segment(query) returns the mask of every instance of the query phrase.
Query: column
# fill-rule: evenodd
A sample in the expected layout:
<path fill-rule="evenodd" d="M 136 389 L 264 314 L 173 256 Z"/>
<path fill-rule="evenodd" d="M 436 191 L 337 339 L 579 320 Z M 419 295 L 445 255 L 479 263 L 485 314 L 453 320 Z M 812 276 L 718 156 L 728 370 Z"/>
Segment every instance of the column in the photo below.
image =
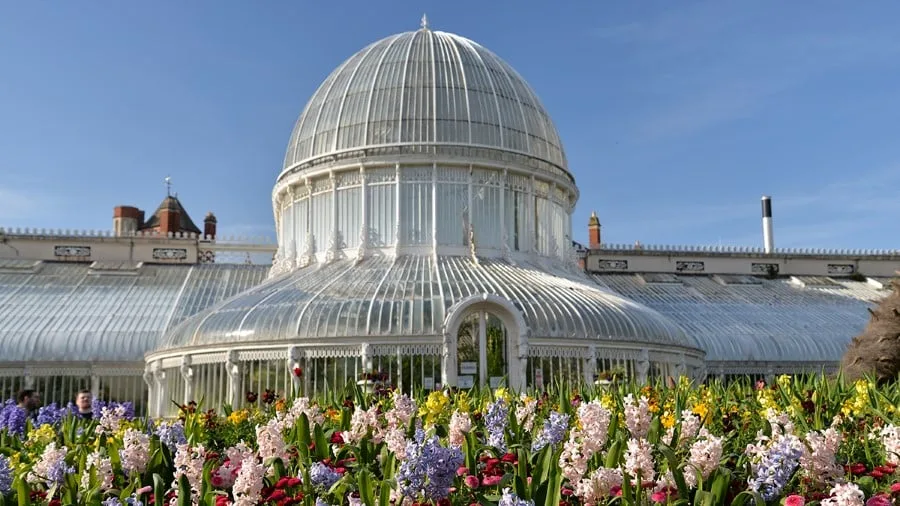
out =
<path fill-rule="evenodd" d="M 303 350 L 298 346 L 291 346 L 288 350 L 288 362 L 287 366 L 291 379 L 292 395 L 299 398 L 303 393 L 301 389 L 302 385 L 304 370 L 303 372 L 301 361 L 303 354 Z"/>
<path fill-rule="evenodd" d="M 184 399 L 181 401 L 186 404 L 194 400 L 193 387 L 194 387 L 193 380 L 193 376 L 192 359 L 190 355 L 184 355 L 182 358 L 182 362 L 180 368 L 180 373 L 185 384 Z"/>
<path fill-rule="evenodd" d="M 584 357 L 583 370 L 584 380 L 586 384 L 593 384 L 596 366 L 596 347 L 593 345 L 588 346 Z"/>
<path fill-rule="evenodd" d="M 483 311 L 479 311 L 478 316 L 478 338 L 479 360 L 479 375 L 481 385 L 489 384 L 487 365 L 487 353 L 486 330 L 486 313 Z"/>
<path fill-rule="evenodd" d="M 232 406 L 237 408 L 241 403 L 241 368 L 239 360 L 239 356 L 237 350 L 229 350 L 226 360 L 226 369 L 228 373 L 228 399 Z"/>

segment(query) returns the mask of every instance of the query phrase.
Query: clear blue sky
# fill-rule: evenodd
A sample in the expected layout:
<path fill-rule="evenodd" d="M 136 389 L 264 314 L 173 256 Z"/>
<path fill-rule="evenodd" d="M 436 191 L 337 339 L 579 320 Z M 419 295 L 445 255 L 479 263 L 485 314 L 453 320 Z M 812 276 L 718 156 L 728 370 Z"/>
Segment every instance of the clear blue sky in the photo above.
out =
<path fill-rule="evenodd" d="M 5 2 L 0 13 L 0 226 L 110 229 L 112 206 L 127 203 L 152 211 L 164 195 L 163 177 L 171 175 L 178 193 L 196 221 L 213 209 L 225 234 L 272 234 L 271 191 L 292 126 L 306 101 L 331 70 L 363 46 L 396 32 L 416 29 L 424 11 L 432 27 L 473 38 L 505 59 L 531 83 L 557 124 L 582 195 L 574 218 L 576 239 L 586 240 L 585 225 L 591 209 L 600 213 L 606 242 L 760 245 L 759 195 L 773 195 L 777 246 L 868 248 L 900 248 L 900 143 L 897 139 L 900 116 L 900 3 L 892 1 L 840 2 L 727 1 L 629 2 L 427 2 L 189 1 L 116 2 L 98 0 Z"/>

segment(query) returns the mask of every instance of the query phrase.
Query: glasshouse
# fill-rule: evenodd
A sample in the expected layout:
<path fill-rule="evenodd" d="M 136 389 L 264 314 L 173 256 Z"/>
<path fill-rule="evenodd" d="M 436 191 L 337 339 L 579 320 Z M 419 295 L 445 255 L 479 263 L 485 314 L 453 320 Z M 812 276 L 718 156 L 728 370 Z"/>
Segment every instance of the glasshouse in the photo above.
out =
<path fill-rule="evenodd" d="M 146 358 L 151 381 L 150 411 L 159 415 L 175 408 L 168 399 L 203 399 L 207 405 L 236 401 L 247 392 L 297 389 L 310 393 L 340 387 L 348 382 L 390 383 L 403 388 L 486 385 L 533 386 L 564 377 L 591 379 L 599 370 L 619 370 L 640 379 L 662 374 L 702 374 L 704 352 L 680 327 L 648 308 L 596 285 L 577 267 L 571 239 L 571 215 L 579 194 L 555 126 L 530 86 L 505 61 L 471 40 L 423 26 L 420 30 L 394 35 L 363 48 L 331 73 L 308 102 L 294 128 L 272 196 L 279 245 L 270 280 L 188 319 L 168 332 L 161 347 Z"/>

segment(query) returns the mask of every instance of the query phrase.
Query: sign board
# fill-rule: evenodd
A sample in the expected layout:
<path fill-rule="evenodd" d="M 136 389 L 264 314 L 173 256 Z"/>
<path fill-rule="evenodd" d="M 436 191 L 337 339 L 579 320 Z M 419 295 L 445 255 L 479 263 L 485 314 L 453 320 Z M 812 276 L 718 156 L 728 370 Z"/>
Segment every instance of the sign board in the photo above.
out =
<path fill-rule="evenodd" d="M 434 388 L 434 378 L 432 377 L 423 377 L 423 388 L 427 390 L 433 390 Z"/>
<path fill-rule="evenodd" d="M 457 378 L 457 387 L 466 389 L 474 387 L 474 377 L 471 375 L 462 375 Z"/>
<path fill-rule="evenodd" d="M 497 388 L 501 386 L 503 382 L 503 377 L 490 377 L 489 382 L 491 388 Z"/>
<path fill-rule="evenodd" d="M 542 369 L 539 368 L 534 370 L 534 383 L 536 388 L 541 389 L 543 388 L 543 373 Z"/>
<path fill-rule="evenodd" d="M 473 375 L 477 374 L 477 362 L 460 362 L 460 374 L 465 375 Z"/>

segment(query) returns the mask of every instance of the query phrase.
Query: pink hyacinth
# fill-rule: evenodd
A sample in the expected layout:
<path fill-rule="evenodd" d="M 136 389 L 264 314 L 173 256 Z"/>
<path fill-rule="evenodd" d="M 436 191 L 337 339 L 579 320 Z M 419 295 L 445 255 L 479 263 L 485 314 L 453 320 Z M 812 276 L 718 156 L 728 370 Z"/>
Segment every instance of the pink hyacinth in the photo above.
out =
<path fill-rule="evenodd" d="M 595 504 L 615 494 L 614 491 L 621 488 L 623 478 L 621 470 L 617 468 L 609 468 L 601 467 L 596 470 L 587 478 L 580 480 L 577 484 L 575 490 L 575 495 L 581 499 L 584 504 Z"/>
<path fill-rule="evenodd" d="M 287 459 L 288 456 L 282 430 L 282 426 L 276 419 L 272 419 L 266 425 L 257 425 L 256 430 L 257 442 L 260 456 L 263 460 L 275 458 Z"/>
<path fill-rule="evenodd" d="M 351 444 L 356 444 L 371 433 L 371 440 L 376 444 L 381 444 L 383 437 L 380 430 L 381 425 L 378 419 L 378 407 L 373 405 L 366 411 L 357 405 L 351 418 L 350 429 L 341 433 L 344 442 Z"/>
<path fill-rule="evenodd" d="M 529 397 L 524 392 L 520 396 L 521 403 L 517 406 L 515 414 L 517 424 L 525 430 L 529 432 L 533 429 L 537 405 L 537 400 Z"/>
<path fill-rule="evenodd" d="M 191 489 L 191 501 L 194 505 L 199 504 L 199 496 L 203 474 L 203 468 L 205 461 L 206 451 L 202 444 L 192 447 L 186 443 L 177 445 L 177 450 L 174 459 L 174 464 L 175 470 L 173 484 L 177 499 L 178 485 L 181 476 L 186 476 Z"/>
<path fill-rule="evenodd" d="M 836 485 L 831 491 L 831 497 L 824 499 L 819 503 L 823 506 L 865 506 L 865 498 L 863 493 L 856 484 L 850 483 Z"/>
<path fill-rule="evenodd" d="M 649 442 L 643 439 L 637 439 L 633 438 L 628 441 L 625 456 L 625 470 L 633 479 L 633 484 L 637 485 L 643 482 L 652 482 L 655 477 L 654 463 L 652 455 L 652 447 Z"/>
<path fill-rule="evenodd" d="M 452 446 L 458 447 L 462 445 L 466 434 L 471 431 L 472 423 L 468 414 L 457 410 L 451 416 L 449 427 L 449 441 Z"/>
<path fill-rule="evenodd" d="M 123 439 L 123 447 L 119 452 L 121 461 L 122 469 L 127 473 L 141 474 L 145 471 L 150 457 L 149 436 L 141 431 L 129 428 L 125 432 Z"/>
<path fill-rule="evenodd" d="M 81 478 L 81 487 L 87 489 L 91 487 L 91 470 L 93 467 L 96 471 L 96 475 L 100 483 L 100 490 L 104 492 L 113 488 L 114 476 L 111 460 L 96 451 L 89 454 L 86 459 L 84 469 Z"/>
<path fill-rule="evenodd" d="M 266 468 L 258 462 L 257 457 L 250 455 L 241 462 L 241 467 L 232 490 L 235 499 L 234 506 L 254 506 L 258 504 L 262 498 L 261 493 L 263 486 L 266 473 Z"/>
<path fill-rule="evenodd" d="M 836 461 L 836 456 L 843 439 L 842 434 L 833 426 L 823 431 L 810 431 L 805 438 L 809 448 L 804 447 L 800 461 L 800 465 L 806 477 L 818 485 L 833 485 L 842 479 L 844 475 L 843 467 Z"/>
<path fill-rule="evenodd" d="M 649 399 L 645 396 L 641 396 L 639 400 L 635 401 L 633 394 L 629 394 L 623 399 L 624 407 L 625 423 L 633 438 L 638 439 L 645 439 L 649 431 L 651 416 L 649 409 Z"/>
<path fill-rule="evenodd" d="M 394 428 L 405 428 L 409 425 L 410 421 L 417 411 L 417 407 L 416 402 L 407 395 L 395 390 L 392 395 L 393 408 L 384 414 L 389 429 Z"/>
<path fill-rule="evenodd" d="M 700 432 L 699 436 L 695 442 L 691 446 L 687 465 L 685 469 L 684 478 L 688 486 L 693 488 L 697 486 L 697 472 L 701 475 L 704 480 L 710 476 L 712 472 L 718 468 L 723 454 L 723 438 L 714 436 L 704 428 Z"/>

